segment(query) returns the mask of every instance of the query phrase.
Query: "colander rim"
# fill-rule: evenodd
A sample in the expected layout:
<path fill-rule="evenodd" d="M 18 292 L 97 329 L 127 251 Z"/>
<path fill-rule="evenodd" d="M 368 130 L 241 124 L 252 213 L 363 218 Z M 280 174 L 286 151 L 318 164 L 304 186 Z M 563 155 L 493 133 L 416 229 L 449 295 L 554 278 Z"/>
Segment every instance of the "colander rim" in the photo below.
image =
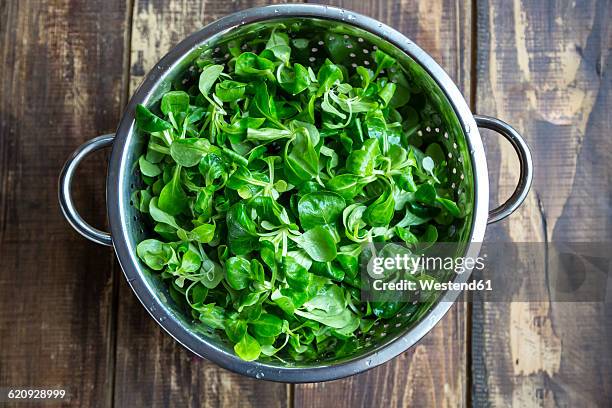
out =
<path fill-rule="evenodd" d="M 226 352 L 190 330 L 177 320 L 152 288 L 146 283 L 134 248 L 129 245 L 129 233 L 126 227 L 128 199 L 124 200 L 127 189 L 127 175 L 131 168 L 128 164 L 129 143 L 134 134 L 134 113 L 137 104 L 146 104 L 168 71 L 184 57 L 213 36 L 243 25 L 270 20 L 288 18 L 313 18 L 338 21 L 373 33 L 395 46 L 412 58 L 430 75 L 446 96 L 462 127 L 470 153 L 474 178 L 474 205 L 469 248 L 467 253 L 471 256 L 476 256 L 484 236 L 487 222 L 488 200 L 488 176 L 483 145 L 473 115 L 458 88 L 441 67 L 423 50 L 398 31 L 372 18 L 337 7 L 310 4 L 285 4 L 251 8 L 221 18 L 192 34 L 170 50 L 149 72 L 126 106 L 114 140 L 107 177 L 107 209 L 114 249 L 128 283 L 144 307 L 159 325 L 178 342 L 195 354 L 237 373 L 256 378 L 282 382 L 298 383 L 334 380 L 362 372 L 382 364 L 402 353 L 422 338 L 447 312 L 458 296 L 458 292 L 447 292 L 422 318 L 414 327 L 379 348 L 356 358 L 334 364 L 325 364 L 309 367 L 288 367 L 278 366 L 259 361 L 247 362 L 232 354 Z M 466 282 L 472 272 L 468 270 L 457 277 L 456 282 Z"/>

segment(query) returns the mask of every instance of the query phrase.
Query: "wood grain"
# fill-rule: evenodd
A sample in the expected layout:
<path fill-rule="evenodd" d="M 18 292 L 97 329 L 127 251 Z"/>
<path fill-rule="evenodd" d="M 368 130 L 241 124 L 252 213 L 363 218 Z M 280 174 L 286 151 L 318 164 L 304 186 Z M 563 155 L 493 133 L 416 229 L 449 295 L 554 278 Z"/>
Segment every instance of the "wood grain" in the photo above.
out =
<path fill-rule="evenodd" d="M 612 180 L 612 143 L 610 136 L 611 81 L 609 72 L 611 37 L 609 26 L 610 1 L 553 2 L 488 0 L 478 5 L 477 106 L 479 113 L 493 114 L 513 124 L 526 136 L 534 152 L 535 182 L 528 200 L 511 219 L 489 229 L 487 239 L 520 242 L 610 242 L 612 214 L 610 203 Z M 474 373 L 473 402 L 477 406 L 609 406 L 612 396 L 612 315 L 609 305 L 601 302 L 561 303 L 553 301 L 545 294 L 529 303 L 487 303 L 474 305 L 473 339 Z M 514 187 L 518 169 L 511 148 L 492 137 L 486 139 L 490 169 L 497 193 L 492 201 L 500 201 L 508 197 Z M 556 273 L 545 252 L 542 256 L 518 259 L 517 273 Z"/>
<path fill-rule="evenodd" d="M 257 381 L 228 372 L 185 351 L 153 322 L 126 284 L 111 250 L 88 242 L 67 226 L 57 206 L 57 179 L 61 166 L 73 149 L 91 137 L 114 130 L 124 103 L 151 66 L 177 42 L 205 24 L 232 12 L 267 2 L 256 0 L 231 1 L 213 0 L 10 0 L 0 2 L 0 387 L 67 387 L 71 406 L 278 406 L 320 407 L 337 406 L 609 406 L 612 399 L 612 308 L 602 302 L 556 303 L 543 294 L 540 302 L 474 304 L 472 316 L 467 305 L 459 304 L 416 346 L 388 364 L 352 378 L 332 382 L 293 386 Z M 542 2 L 535 0 L 478 0 L 475 21 L 469 3 L 449 0 L 337 1 L 330 2 L 382 20 L 409 36 L 444 67 L 481 114 L 495 115 L 518 127 L 531 144 L 536 166 L 534 187 L 524 206 L 509 220 L 488 228 L 487 240 L 523 242 L 612 242 L 612 150 L 610 53 L 612 41 L 610 0 Z M 74 198 L 85 219 L 102 228 L 105 224 L 104 181 L 106 154 L 95 154 L 78 172 Z M 492 202 L 500 202 L 512 193 L 518 175 L 513 150 L 493 134 L 484 135 L 491 177 Z M 518 259 L 517 274 L 529 273 L 530 268 L 554 274 L 548 257 Z M 475 44 L 470 32 L 477 25 Z"/>
<path fill-rule="evenodd" d="M 160 328 L 149 316 L 122 279 L 120 287 L 117 342 L 117 365 L 114 400 L 117 407 L 148 406 L 196 406 L 219 407 L 250 406 L 283 407 L 289 405 L 289 385 L 259 381 L 229 372 L 210 362 L 198 358 L 183 348 Z M 146 73 L 170 48 L 188 35 L 215 20 L 232 12 L 268 3 L 261 1 L 209 1 L 191 0 L 153 1 L 137 0 L 134 5 L 131 39 L 130 92 L 134 90 Z"/>
<path fill-rule="evenodd" d="M 125 37 L 125 5 L 123 1 L 105 0 L 82 3 L 60 0 L 0 1 L 0 387 L 51 387 L 68 389 L 70 406 L 110 405 L 114 363 L 113 254 L 110 249 L 89 242 L 73 231 L 60 213 L 57 198 L 57 181 L 62 164 L 78 145 L 95 136 L 112 131 L 117 123 L 121 107 L 123 42 Z M 105 155 L 99 154 L 87 161 L 78 172 L 74 197 L 84 217 L 101 228 L 105 223 Z"/>
<path fill-rule="evenodd" d="M 404 407 L 463 406 L 467 403 L 468 382 L 467 371 L 466 304 L 457 303 L 447 314 L 416 346 L 387 364 L 351 378 L 326 383 L 295 385 L 295 407 L 315 407 L 344 406 L 359 407 L 382 406 Z M 468 102 L 470 98 L 471 28 L 471 9 L 469 3 L 437 0 L 428 2 L 420 1 L 404 1 L 400 2 L 372 1 L 362 2 L 336 1 L 329 4 L 345 7 L 380 20 L 399 30 L 418 44 L 435 59 L 450 75 L 462 90 Z"/>

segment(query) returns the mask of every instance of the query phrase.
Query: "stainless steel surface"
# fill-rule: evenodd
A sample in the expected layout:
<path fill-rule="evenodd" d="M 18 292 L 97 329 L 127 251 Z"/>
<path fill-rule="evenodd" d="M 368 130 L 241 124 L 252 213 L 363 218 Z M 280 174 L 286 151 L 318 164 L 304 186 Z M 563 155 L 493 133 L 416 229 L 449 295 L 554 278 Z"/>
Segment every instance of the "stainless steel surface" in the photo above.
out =
<path fill-rule="evenodd" d="M 108 246 L 112 246 L 111 234 L 99 230 L 93 227 L 81 217 L 73 202 L 71 192 L 73 176 L 80 162 L 89 154 L 105 147 L 109 147 L 113 144 L 114 134 L 109 134 L 94 138 L 86 142 L 77 148 L 66 162 L 60 174 L 59 182 L 58 195 L 60 207 L 66 219 L 76 231 L 91 241 Z"/>
<path fill-rule="evenodd" d="M 489 129 L 499 133 L 510 142 L 518 156 L 519 160 L 520 171 L 519 180 L 516 189 L 508 200 L 496 208 L 489 211 L 488 223 L 495 223 L 511 215 L 522 203 L 525 199 L 532 183 L 533 173 L 533 164 L 530 149 L 522 137 L 513 127 L 499 119 L 487 116 L 475 115 L 476 122 L 479 127 Z"/>
<path fill-rule="evenodd" d="M 397 58 L 404 69 L 412 73 L 440 111 L 440 128 L 434 131 L 451 154 L 457 195 L 465 197 L 472 210 L 467 216 L 461 239 L 466 245 L 466 255 L 475 257 L 478 253 L 487 223 L 488 207 L 488 177 L 484 150 L 476 122 L 459 90 L 438 64 L 421 49 L 397 31 L 373 19 L 339 8 L 315 5 L 298 4 L 269 6 L 242 11 L 220 19 L 189 37 L 172 49 L 149 73 L 128 104 L 116 134 L 107 177 L 107 206 L 114 248 L 128 282 L 139 299 L 151 315 L 167 332 L 188 349 L 228 369 L 256 378 L 288 382 L 304 382 L 332 380 L 361 372 L 386 362 L 409 348 L 430 330 L 450 308 L 459 293 L 448 292 L 415 324 L 408 325 L 401 313 L 391 325 L 382 324 L 356 348 L 355 355 L 339 360 L 320 361 L 308 364 L 297 362 L 286 364 L 275 361 L 261 361 L 245 362 L 235 355 L 230 344 L 197 329 L 197 325 L 172 303 L 163 282 L 140 262 L 135 252 L 136 244 L 147 235 L 141 215 L 130 203 L 131 194 L 139 188 L 141 181 L 134 171 L 136 161 L 144 149 L 145 139 L 135 130 L 134 113 L 137 104 L 154 105 L 170 87 L 172 79 L 186 69 L 195 58 L 205 51 L 221 62 L 228 56 L 223 52 L 224 43 L 231 39 L 255 35 L 264 27 L 284 22 L 291 23 L 308 21 L 322 30 L 333 29 L 358 46 L 360 53 L 355 52 L 355 62 L 371 63 L 368 56 L 377 47 Z M 455 282 L 464 282 L 469 278 L 470 270 L 456 277 Z M 317 53 L 318 46 L 311 49 Z"/>

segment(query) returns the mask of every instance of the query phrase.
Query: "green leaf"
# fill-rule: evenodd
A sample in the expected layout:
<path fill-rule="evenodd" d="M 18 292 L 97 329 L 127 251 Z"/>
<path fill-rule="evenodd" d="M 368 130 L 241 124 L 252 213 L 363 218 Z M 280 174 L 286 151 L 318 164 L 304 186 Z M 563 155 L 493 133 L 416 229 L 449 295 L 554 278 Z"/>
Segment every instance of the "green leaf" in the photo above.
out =
<path fill-rule="evenodd" d="M 214 153 L 209 153 L 202 157 L 199 164 L 198 169 L 201 175 L 204 176 L 206 186 L 221 187 L 228 178 L 226 162 L 218 155 Z"/>
<path fill-rule="evenodd" d="M 358 271 L 359 263 L 359 256 L 361 252 L 361 246 L 357 244 L 353 244 L 340 247 L 336 257 L 336 261 L 340 264 L 346 274 L 353 278 L 357 275 Z"/>
<path fill-rule="evenodd" d="M 454 217 L 460 217 L 461 215 L 461 211 L 457 204 L 453 201 L 445 198 L 440 197 L 436 197 L 436 201 L 443 207 Z"/>
<path fill-rule="evenodd" d="M 160 209 L 158 206 L 158 197 L 155 197 L 150 200 L 149 205 L 149 212 L 152 218 L 157 222 L 166 224 L 176 229 L 180 228 L 173 216 Z"/>
<path fill-rule="evenodd" d="M 397 315 L 402 308 L 406 303 L 394 302 L 373 302 L 373 312 L 375 316 L 383 318 L 391 318 Z"/>
<path fill-rule="evenodd" d="M 341 329 L 348 326 L 355 326 L 354 321 L 357 317 L 347 308 L 342 291 L 339 286 L 331 285 L 321 289 L 313 299 L 305 303 L 306 311 L 296 309 L 295 314 L 337 329 Z"/>
<path fill-rule="evenodd" d="M 152 197 L 149 190 L 137 190 L 132 194 L 131 199 L 134 205 L 140 212 L 144 213 L 148 213 L 149 209 L 150 201 Z"/>
<path fill-rule="evenodd" d="M 399 226 L 396 226 L 394 231 L 397 236 L 407 244 L 410 245 L 419 243 L 418 242 L 418 238 L 411 232 L 407 229 Z"/>
<path fill-rule="evenodd" d="M 200 189 L 197 193 L 193 208 L 194 212 L 199 213 L 200 215 L 200 219 L 204 221 L 208 221 L 211 217 L 213 213 L 214 201 L 214 188 L 209 186 Z"/>
<path fill-rule="evenodd" d="M 246 321 L 240 318 L 240 316 L 236 313 L 231 313 L 226 317 L 225 322 L 225 331 L 228 337 L 232 342 L 237 343 L 241 341 L 247 332 L 248 325 Z"/>
<path fill-rule="evenodd" d="M 249 261 L 244 258 L 240 257 L 231 257 L 226 263 L 226 276 L 227 281 L 232 288 L 238 290 L 244 289 L 247 287 L 250 280 L 250 265 Z"/>
<path fill-rule="evenodd" d="M 256 336 L 267 337 L 276 337 L 282 332 L 283 320 L 272 314 L 264 313 L 257 320 L 250 323 L 254 333 Z"/>
<path fill-rule="evenodd" d="M 257 259 L 251 259 L 250 264 L 250 275 L 251 279 L 260 283 L 264 283 L 265 277 L 263 266 Z"/>
<path fill-rule="evenodd" d="M 204 252 L 200 272 L 202 276 L 201 283 L 209 289 L 213 289 L 224 279 L 225 275 L 224 271 L 222 266 L 216 262 L 212 261 Z"/>
<path fill-rule="evenodd" d="M 431 185 L 426 183 L 421 185 L 417 190 L 414 195 L 416 200 L 424 204 L 431 205 L 435 204 L 437 195 L 435 188 Z"/>
<path fill-rule="evenodd" d="M 429 224 L 426 229 L 425 232 L 421 238 L 420 241 L 426 243 L 433 243 L 437 242 L 438 238 L 438 233 L 437 228 L 433 225 Z"/>
<path fill-rule="evenodd" d="M 289 64 L 289 60 L 291 52 L 291 49 L 289 45 L 289 39 L 287 34 L 274 30 L 271 34 L 266 45 L 266 49 L 272 52 L 274 56 L 285 64 Z"/>
<path fill-rule="evenodd" d="M 198 88 L 201 94 L 205 96 L 209 94 L 210 90 L 219 77 L 223 71 L 224 67 L 221 65 L 207 65 L 202 71 L 200 75 L 199 80 Z"/>
<path fill-rule="evenodd" d="M 376 75 L 381 71 L 385 69 L 390 68 L 396 63 L 396 60 L 380 50 L 381 49 L 377 49 L 374 53 L 374 59 L 377 66 L 377 70 Z"/>
<path fill-rule="evenodd" d="M 429 221 L 432 217 L 422 217 L 417 215 L 412 212 L 407 208 L 404 217 L 398 222 L 397 226 L 404 227 L 422 225 Z"/>
<path fill-rule="evenodd" d="M 162 189 L 159 198 L 158 204 L 160 209 L 171 215 L 178 215 L 188 207 L 187 196 L 182 188 L 180 178 L 181 166 L 177 165 L 174 170 L 172 178 Z"/>
<path fill-rule="evenodd" d="M 428 156 L 422 159 L 422 166 L 425 171 L 429 173 L 433 174 L 433 170 L 435 166 L 435 164 L 432 158 Z"/>
<path fill-rule="evenodd" d="M 300 224 L 304 230 L 308 230 L 318 226 L 333 226 L 346 206 L 346 202 L 339 194 L 328 191 L 317 191 L 305 195 L 299 200 L 298 209 Z"/>
<path fill-rule="evenodd" d="M 249 128 L 247 131 L 247 139 L 251 141 L 267 141 L 265 142 L 291 137 L 292 133 L 291 131 L 285 129 L 269 128 L 265 128 L 253 129 Z"/>
<path fill-rule="evenodd" d="M 161 174 L 161 168 L 157 165 L 147 161 L 144 155 L 142 155 L 139 159 L 138 164 L 139 162 L 139 168 L 143 175 L 150 177 L 155 177 Z"/>
<path fill-rule="evenodd" d="M 335 257 L 337 252 L 336 248 L 336 244 L 333 237 L 328 230 L 321 226 L 317 226 L 303 233 L 297 242 L 300 247 L 304 249 L 313 260 L 320 262 L 325 262 L 333 260 Z"/>
<path fill-rule="evenodd" d="M 213 240 L 215 230 L 215 226 L 210 224 L 203 224 L 191 230 L 191 235 L 197 242 L 204 243 L 208 243 Z"/>
<path fill-rule="evenodd" d="M 265 58 L 259 56 L 251 52 L 244 52 L 236 59 L 235 68 L 235 73 L 236 75 L 248 78 L 259 77 L 263 77 L 274 78 L 273 71 L 275 67 L 273 62 Z"/>
<path fill-rule="evenodd" d="M 363 219 L 370 225 L 374 227 L 383 227 L 388 225 L 393 217 L 394 213 L 394 206 L 395 204 L 393 195 L 391 193 L 389 188 L 387 188 L 380 197 L 377 198 L 373 203 L 368 206 L 363 215 Z"/>
<path fill-rule="evenodd" d="M 248 334 L 245 334 L 243 338 L 234 346 L 234 350 L 239 357 L 246 361 L 252 361 L 257 359 L 261 353 L 261 347 L 257 340 Z"/>
<path fill-rule="evenodd" d="M 437 143 L 432 143 L 430 144 L 429 144 L 425 152 L 426 155 L 432 158 L 432 159 L 436 165 L 439 165 L 445 162 L 445 155 L 443 150 L 441 146 Z"/>
<path fill-rule="evenodd" d="M 186 167 L 191 167 L 197 165 L 210 150 L 211 146 L 207 139 L 190 138 L 188 139 L 180 139 L 173 141 L 170 150 L 171 155 L 175 162 L 180 165 Z"/>
<path fill-rule="evenodd" d="M 284 155 L 285 161 L 285 170 L 290 181 L 295 184 L 299 184 L 305 181 L 308 181 L 318 174 L 319 156 L 314 147 L 314 144 L 310 134 L 306 128 L 299 128 L 296 132 L 293 140 L 287 142 Z"/>
<path fill-rule="evenodd" d="M 136 113 L 135 117 L 138 128 L 143 131 L 152 133 L 153 132 L 160 132 L 166 130 L 172 129 L 172 125 L 168 122 L 162 119 L 155 115 L 141 103 L 136 106 Z"/>
<path fill-rule="evenodd" d="M 351 174 L 343 174 L 334 177 L 327 182 L 326 186 L 331 190 L 337 193 L 341 196 L 346 200 L 351 200 L 360 193 L 364 185 L 363 178 L 357 175 Z"/>
<path fill-rule="evenodd" d="M 165 93 L 161 100 L 161 111 L 167 116 L 171 111 L 175 118 L 181 113 L 186 113 L 189 107 L 189 96 L 186 92 L 182 91 L 170 91 Z"/>
<path fill-rule="evenodd" d="M 228 230 L 228 239 L 231 252 L 237 255 L 245 255 L 258 248 L 258 239 L 256 230 L 256 226 L 251 217 L 247 214 L 245 205 L 243 202 L 239 202 L 232 207 L 231 207 L 227 214 L 226 222 Z"/>
<path fill-rule="evenodd" d="M 321 96 L 331 88 L 335 84 L 343 80 L 343 76 L 342 71 L 337 65 L 333 64 L 330 60 L 326 60 L 325 62 L 319 70 L 317 76 L 317 81 L 319 84 L 319 89 L 316 95 Z"/>
<path fill-rule="evenodd" d="M 297 290 L 304 290 L 308 287 L 309 279 L 308 270 L 301 265 L 293 258 L 289 256 L 283 257 L 283 270 L 287 283 L 293 288 Z"/>
<path fill-rule="evenodd" d="M 246 90 L 247 84 L 230 80 L 225 80 L 216 84 L 215 93 L 219 99 L 223 102 L 235 102 L 243 98 Z"/>
<path fill-rule="evenodd" d="M 369 139 L 364 142 L 362 149 L 351 152 L 346 161 L 346 168 L 349 173 L 362 176 L 368 176 L 372 175 L 376 162 L 377 157 L 380 155 L 379 142 L 375 139 Z"/>
<path fill-rule="evenodd" d="M 344 209 L 343 214 L 343 223 L 345 227 L 345 233 L 348 238 L 354 241 L 359 242 L 363 240 L 359 233 L 366 225 L 365 221 L 363 219 L 363 215 L 367 208 L 367 206 L 356 203 L 350 205 Z"/>
<path fill-rule="evenodd" d="M 285 295 L 281 290 L 277 289 L 271 294 L 271 299 L 275 304 L 277 306 L 286 313 L 291 316 L 295 313 L 296 306 L 290 297 Z M 286 288 L 282 290 L 286 292 Z"/>
<path fill-rule="evenodd" d="M 178 269 L 182 272 L 192 273 L 197 271 L 201 265 L 201 259 L 198 253 L 190 249 L 186 252 L 184 254 L 181 260 L 180 269 Z"/>
<path fill-rule="evenodd" d="M 295 63 L 292 69 L 288 68 L 284 65 L 280 65 L 277 71 L 277 80 L 279 85 L 286 91 L 293 95 L 299 94 L 307 89 L 310 85 L 312 83 L 307 69 L 302 65 L 298 63 Z"/>
<path fill-rule="evenodd" d="M 198 308 L 199 316 L 199 320 L 207 326 L 213 329 L 225 329 L 225 311 L 222 307 L 212 304 L 208 304 L 202 306 Z"/>
<path fill-rule="evenodd" d="M 137 247 L 137 254 L 145 264 L 154 270 L 162 270 L 166 264 L 167 265 L 174 255 L 174 251 L 170 245 L 154 239 L 148 239 L 139 243 Z"/>
<path fill-rule="evenodd" d="M 329 278 L 336 281 L 343 281 L 345 274 L 344 270 L 340 267 L 331 262 L 314 262 L 310 271 L 311 272 L 316 275 L 324 277 Z"/>
<path fill-rule="evenodd" d="M 378 95 L 383 102 L 383 107 L 386 107 L 390 102 L 395 93 L 396 89 L 396 85 L 395 84 L 390 82 L 390 83 L 385 84 L 385 85 L 378 93 Z"/>

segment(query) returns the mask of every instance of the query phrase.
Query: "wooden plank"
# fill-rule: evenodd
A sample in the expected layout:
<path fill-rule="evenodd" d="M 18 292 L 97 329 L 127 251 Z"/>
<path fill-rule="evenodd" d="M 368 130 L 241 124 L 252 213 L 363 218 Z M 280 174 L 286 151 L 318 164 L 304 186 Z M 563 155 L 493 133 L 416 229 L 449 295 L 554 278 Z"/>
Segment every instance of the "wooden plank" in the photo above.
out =
<path fill-rule="evenodd" d="M 350 406 L 354 407 L 391 406 L 404 407 L 465 406 L 467 398 L 467 381 L 466 372 L 467 350 L 466 327 L 467 312 L 465 304 L 456 304 L 429 334 L 410 350 L 387 364 L 351 378 L 325 383 L 295 385 L 295 407 L 307 407 Z M 377 19 L 401 31 L 419 45 L 441 64 L 460 87 L 469 101 L 470 86 L 471 5 L 460 2 L 440 0 L 426 2 L 409 0 L 400 2 L 374 1 L 351 2 L 347 1 L 334 1 L 329 4 L 348 8 Z"/>
<path fill-rule="evenodd" d="M 611 81 L 609 75 L 611 36 L 609 27 L 610 1 L 555 2 L 490 0 L 478 3 L 477 106 L 479 112 L 495 115 L 515 125 L 526 137 L 532 147 L 536 167 L 534 187 L 526 202 L 510 220 L 491 227 L 487 239 L 520 242 L 610 242 L 612 214 L 609 203 L 612 189 L 612 142 L 610 138 Z M 565 303 L 554 302 L 544 294 L 538 301 L 518 303 L 487 303 L 474 305 L 473 348 L 474 406 L 610 406 L 612 399 L 612 314 L 609 305 L 601 302 Z M 498 194 L 492 200 L 499 201 L 510 195 L 518 176 L 516 162 L 511 148 L 494 137 L 487 137 L 490 172 Z M 526 273 L 530 264 L 551 275 L 554 271 L 543 254 L 532 259 L 517 259 L 517 273 Z"/>
<path fill-rule="evenodd" d="M 91 243 L 73 231 L 60 213 L 57 198 L 57 181 L 61 166 L 75 148 L 86 140 L 115 128 L 121 109 L 122 77 L 121 62 L 123 58 L 126 10 L 123 0 L 96 0 L 84 3 L 61 0 L 9 1 L 0 2 L 0 387 L 56 387 L 68 389 L 71 406 L 102 406 L 111 404 L 112 373 L 114 364 L 113 253 L 109 248 Z M 86 162 L 78 172 L 74 195 L 83 217 L 101 228 L 106 224 L 104 198 L 106 166 L 104 155 L 99 154 Z"/>
<path fill-rule="evenodd" d="M 229 372 L 210 362 L 198 358 L 177 343 L 152 320 L 122 278 L 120 286 L 117 349 L 117 367 L 115 385 L 115 406 L 199 406 L 216 407 L 253 406 L 282 407 L 288 405 L 289 386 L 282 384 L 259 381 Z M 267 3 L 263 1 L 246 1 L 240 2 L 187 0 L 159 1 L 137 0 L 134 5 L 131 42 L 130 91 L 133 92 L 148 70 L 174 45 L 191 33 L 200 29 L 206 24 L 235 11 Z"/>

